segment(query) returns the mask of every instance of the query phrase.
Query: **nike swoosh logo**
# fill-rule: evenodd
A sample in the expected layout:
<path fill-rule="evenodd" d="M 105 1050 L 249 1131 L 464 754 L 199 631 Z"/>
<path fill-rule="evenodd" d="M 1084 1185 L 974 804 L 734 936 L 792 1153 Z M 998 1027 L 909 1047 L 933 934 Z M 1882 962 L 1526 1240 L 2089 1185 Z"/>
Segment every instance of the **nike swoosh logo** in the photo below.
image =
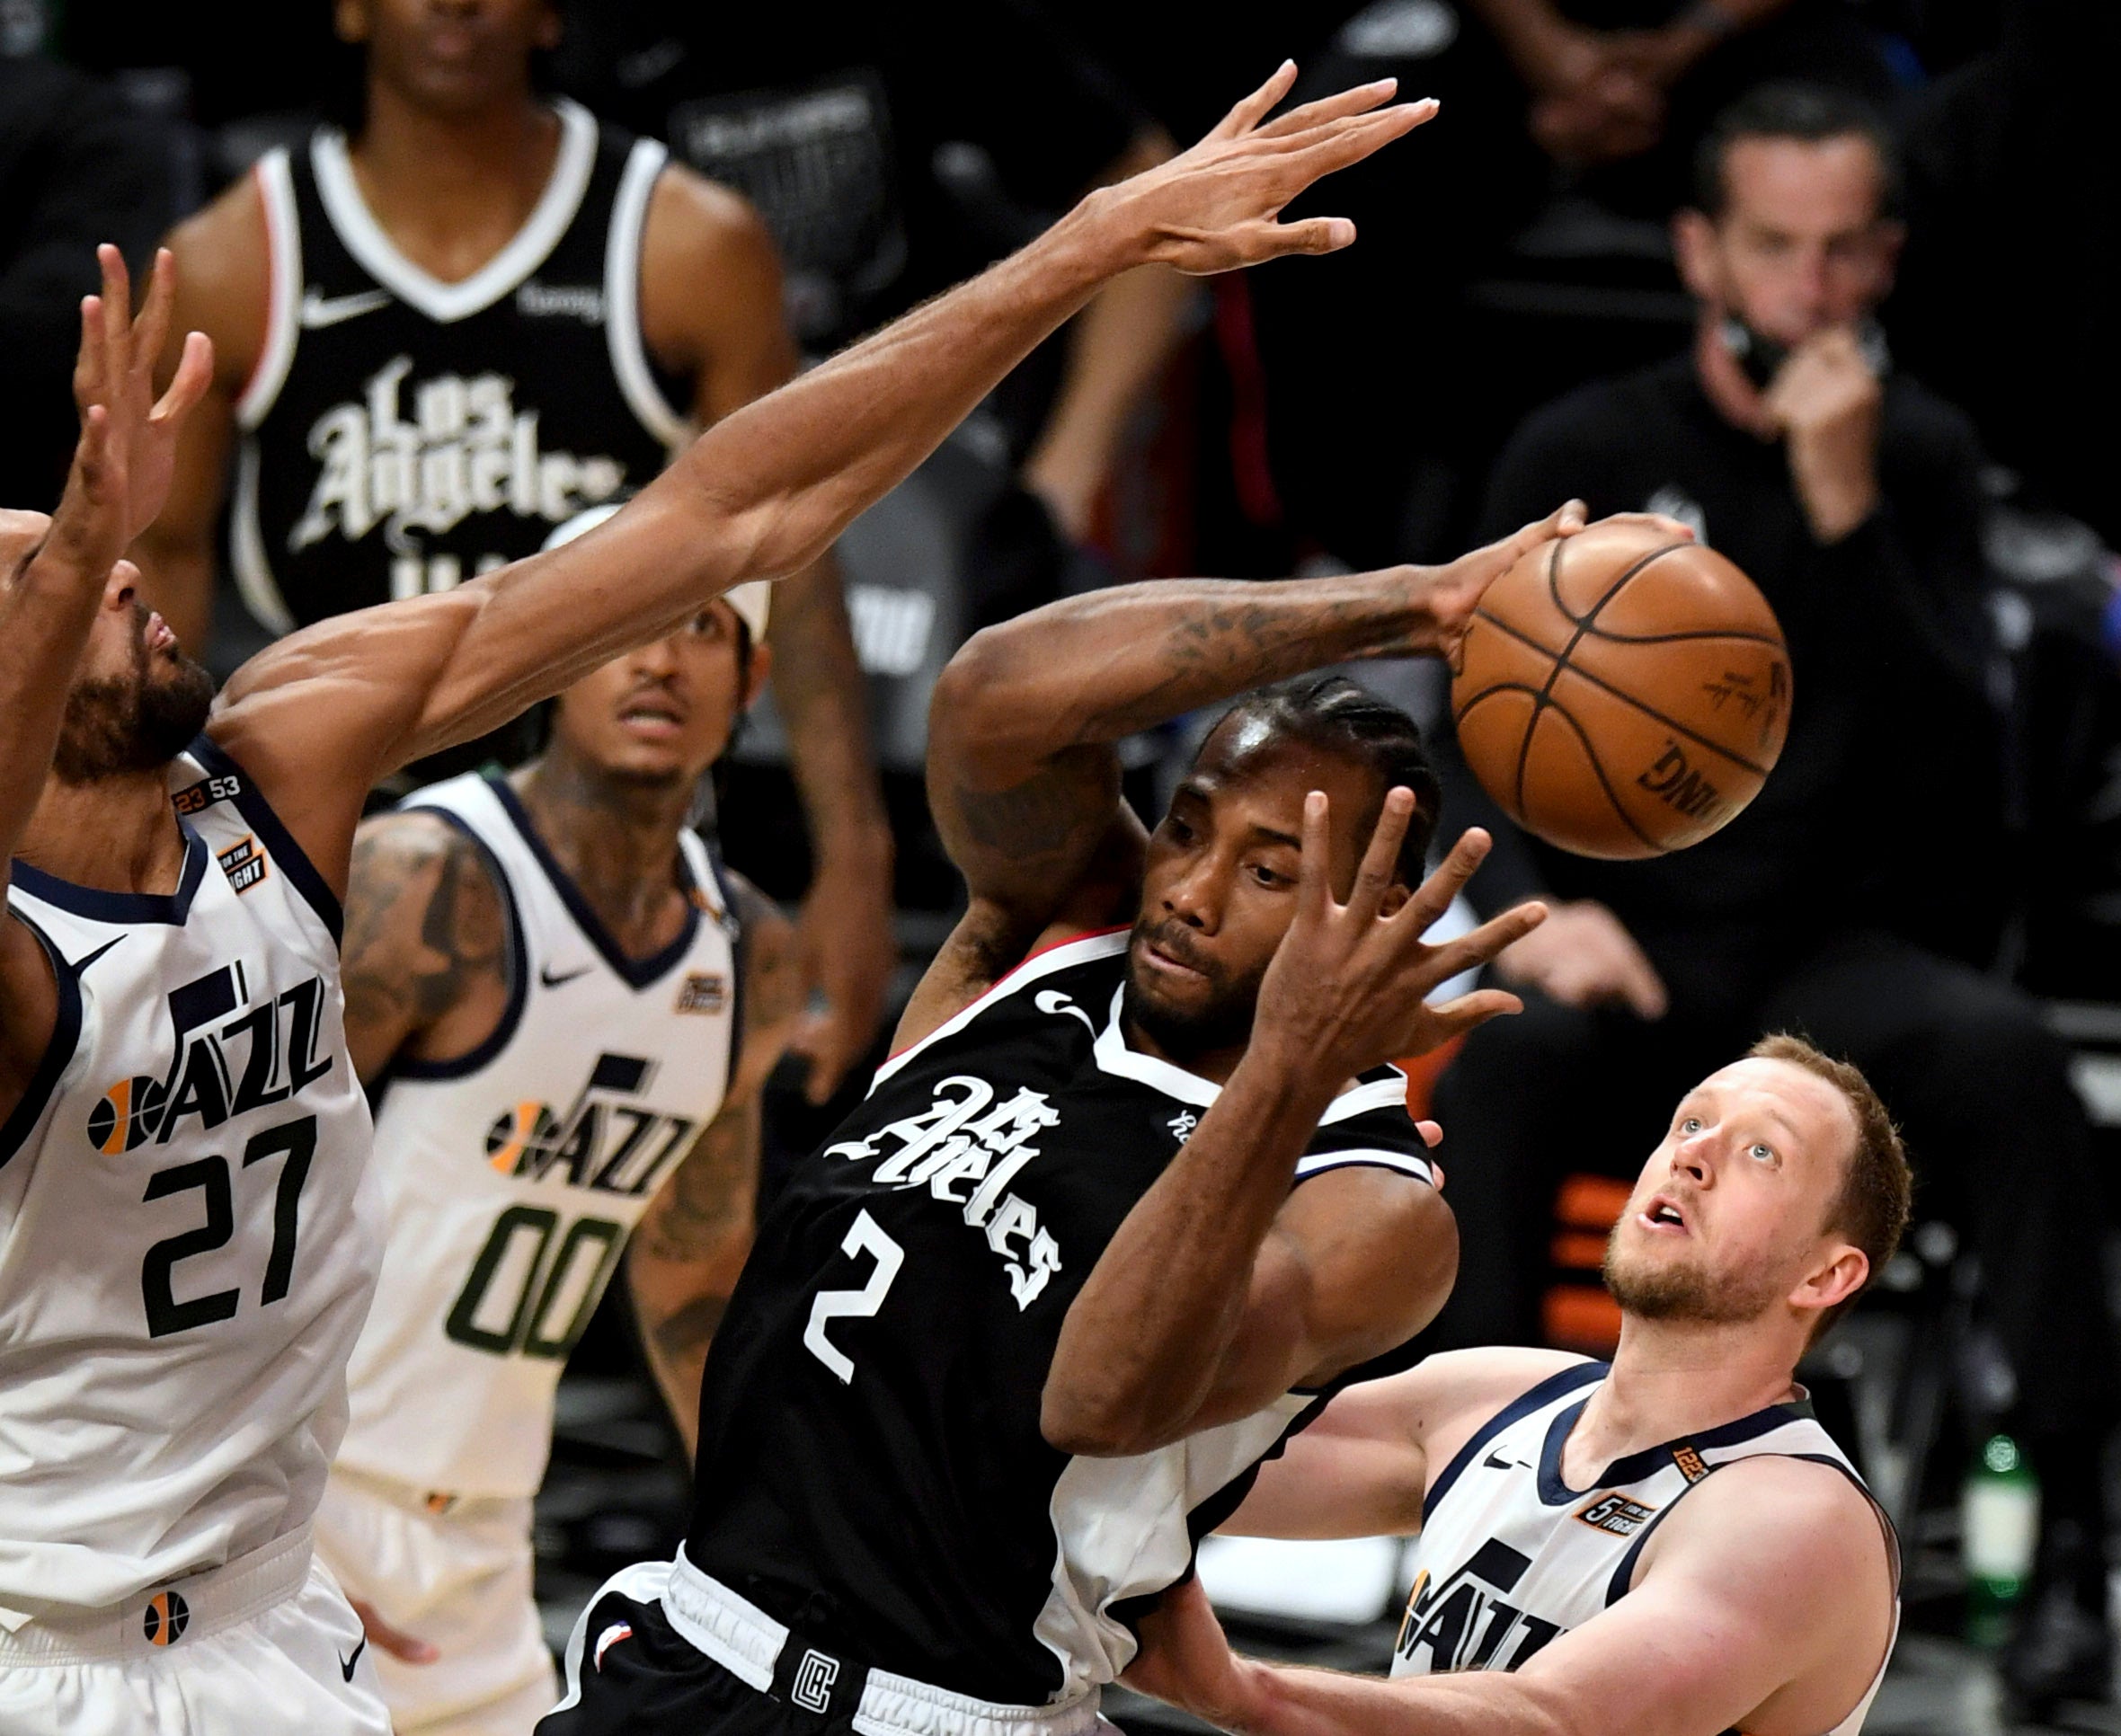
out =
<path fill-rule="evenodd" d="M 1510 1460 L 1498 1453 L 1490 1453 L 1484 1461 L 1485 1466 L 1491 1468 L 1515 1468 L 1517 1462 Z"/>
<path fill-rule="evenodd" d="M 76 976 L 84 972 L 87 968 L 121 942 L 128 936 L 119 935 L 73 963 L 71 968 Z"/>
<path fill-rule="evenodd" d="M 377 289 L 327 298 L 312 287 L 306 294 L 300 306 L 299 323 L 305 329 L 319 329 L 334 325 L 387 306 L 393 298 L 388 291 Z"/>
<path fill-rule="evenodd" d="M 564 974 L 555 975 L 549 967 L 540 967 L 539 980 L 546 988 L 556 988 L 587 974 L 595 968 L 591 964 Z"/>
<path fill-rule="evenodd" d="M 348 1683 L 351 1682 L 356 1666 L 368 1643 L 368 1638 L 365 1633 L 351 1656 L 341 1660 L 343 1679 Z"/>

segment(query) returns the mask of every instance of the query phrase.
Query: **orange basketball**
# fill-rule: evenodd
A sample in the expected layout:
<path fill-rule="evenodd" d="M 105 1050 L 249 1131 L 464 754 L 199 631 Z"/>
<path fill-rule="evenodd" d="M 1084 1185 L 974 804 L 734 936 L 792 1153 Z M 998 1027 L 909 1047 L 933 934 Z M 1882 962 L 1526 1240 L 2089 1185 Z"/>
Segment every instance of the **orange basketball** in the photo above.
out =
<path fill-rule="evenodd" d="M 1755 796 L 1782 751 L 1791 702 L 1791 674 L 1783 634 L 1765 598 L 1740 569 L 1712 551 L 1637 524 L 1599 525 L 1529 553 L 1487 589 L 1469 630 L 1452 686 L 1452 709 L 1464 757 L 1487 791 L 1520 825 L 1557 846 L 1593 858 L 1641 858 L 1684 848 L 1722 828 Z"/>

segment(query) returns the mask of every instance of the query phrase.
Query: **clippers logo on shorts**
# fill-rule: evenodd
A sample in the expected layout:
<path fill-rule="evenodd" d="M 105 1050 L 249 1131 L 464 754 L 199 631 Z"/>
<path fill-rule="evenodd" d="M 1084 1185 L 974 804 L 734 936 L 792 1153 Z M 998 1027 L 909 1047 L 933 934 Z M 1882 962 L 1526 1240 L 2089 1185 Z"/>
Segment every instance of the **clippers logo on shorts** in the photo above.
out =
<path fill-rule="evenodd" d="M 1060 1117 L 1045 1094 L 1025 1088 L 998 1103 L 996 1087 L 977 1076 L 959 1074 L 938 1083 L 931 1109 L 887 1125 L 861 1140 L 831 1145 L 824 1154 L 855 1163 L 882 1156 L 870 1179 L 872 1185 L 906 1191 L 926 1187 L 936 1201 L 960 1207 L 967 1227 L 982 1230 L 990 1247 L 1001 1258 L 1017 1308 L 1025 1309 L 1043 1291 L 1053 1273 L 1062 1269 L 1060 1250 L 1031 1204 L 1007 1188 L 1041 1151 L 1031 1140 L 1060 1124 Z M 886 1152 L 885 1141 L 896 1142 L 897 1149 Z"/>
<path fill-rule="evenodd" d="M 685 1151 L 700 1123 L 696 1119 L 654 1112 L 637 1102 L 652 1083 L 656 1063 L 638 1057 L 606 1052 L 598 1057 L 587 1085 L 563 1112 L 544 1103 L 522 1102 L 497 1115 L 485 1137 L 486 1161 L 501 1174 L 537 1181 L 557 1179 L 572 1187 L 635 1197 L 650 1194 L 672 1162 Z"/>
<path fill-rule="evenodd" d="M 831 1690 L 839 1672 L 839 1661 L 814 1650 L 807 1650 L 796 1667 L 789 1696 L 796 1705 L 821 1715 L 829 1712 Z"/>
<path fill-rule="evenodd" d="M 723 1011 L 727 996 L 725 981 L 722 974 L 693 972 L 687 975 L 678 995 L 675 1010 L 679 1014 L 714 1014 Z"/>
<path fill-rule="evenodd" d="M 1398 1657 L 1417 1671 L 1430 1673 L 1469 1669 L 1513 1670 L 1521 1667 L 1564 1630 L 1556 1624 L 1527 1614 L 1511 1601 L 1511 1595 L 1531 1564 L 1529 1557 L 1493 1538 L 1447 1579 L 1433 1586 L 1425 1572 L 1415 1580 L 1395 1649 Z"/>
<path fill-rule="evenodd" d="M 1619 1494 L 1608 1494 L 1595 1500 L 1576 1513 L 1575 1517 L 1591 1527 L 1617 1537 L 1633 1537 L 1657 1510 Z"/>
<path fill-rule="evenodd" d="M 159 1647 L 167 1647 L 181 1638 L 188 1626 L 190 1616 L 187 1601 L 175 1590 L 156 1593 L 143 1609 L 142 1625 L 144 1636 L 148 1643 Z"/>
<path fill-rule="evenodd" d="M 539 413 L 514 408 L 515 380 L 493 372 L 466 378 L 447 372 L 411 385 L 412 416 L 402 413 L 413 361 L 399 354 L 366 380 L 363 401 L 333 405 L 308 430 L 307 447 L 321 464 L 306 509 L 288 535 L 288 552 L 298 553 L 334 535 L 356 543 L 381 526 L 387 545 L 401 555 L 414 552 L 411 532 L 447 533 L 474 513 L 504 513 L 555 525 L 620 492 L 626 466 L 617 458 L 539 449 Z"/>
<path fill-rule="evenodd" d="M 238 961 L 183 985 L 166 996 L 173 1031 L 168 1068 L 160 1076 L 137 1076 L 112 1083 L 90 1110 L 84 1131 L 91 1147 L 113 1156 L 152 1142 L 165 1146 L 196 1116 L 198 1131 L 211 1130 L 235 1116 L 297 1094 L 330 1072 L 337 1057 L 315 1053 L 325 1005 L 324 982 L 316 976 L 255 1005 L 251 1004 L 244 967 Z"/>
<path fill-rule="evenodd" d="M 217 860 L 232 889 L 239 894 L 249 891 L 265 879 L 268 872 L 268 860 L 257 845 L 253 837 L 248 836 L 218 854 Z"/>

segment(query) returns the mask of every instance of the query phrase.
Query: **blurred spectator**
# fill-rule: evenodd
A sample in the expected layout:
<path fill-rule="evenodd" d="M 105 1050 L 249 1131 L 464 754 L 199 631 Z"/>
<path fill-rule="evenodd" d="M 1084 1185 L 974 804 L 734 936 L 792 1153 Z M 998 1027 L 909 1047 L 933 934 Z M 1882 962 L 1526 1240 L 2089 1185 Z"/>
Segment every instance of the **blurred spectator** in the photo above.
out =
<path fill-rule="evenodd" d="M 182 273 L 173 336 L 196 325 L 216 341 L 217 386 L 186 428 L 168 508 L 138 548 L 147 593 L 185 640 L 203 644 L 215 581 L 216 533 L 232 457 L 236 481 L 226 522 L 229 562 L 248 608 L 269 631 L 462 581 L 538 549 L 555 525 L 647 483 L 678 443 L 789 376 L 797 359 L 783 322 L 773 244 L 749 206 L 571 103 L 539 100 L 531 59 L 558 40 L 558 12 L 542 0 L 342 0 L 334 15 L 342 36 L 365 55 L 364 114 L 351 136 L 326 126 L 297 150 L 280 149 L 171 237 Z M 837 572 L 828 561 L 781 586 L 773 616 L 777 689 L 818 847 L 803 927 L 803 951 L 830 1005 L 797 1041 L 814 1060 L 813 1087 L 832 1085 L 873 1038 L 893 955 L 889 918 L 890 843 L 868 753 L 863 690 Z"/>
<path fill-rule="evenodd" d="M 1496 974 L 1524 991 L 1525 1014 L 1475 1032 L 1437 1091 L 1464 1247 L 1444 1335 L 1457 1344 L 1533 1340 L 1556 1179 L 1564 1170 L 1632 1168 L 1685 1079 L 1762 1031 L 1797 1029 L 1864 1067 L 1902 1120 L 1922 1186 L 1920 1211 L 1959 1225 L 1985 1276 L 1980 1305 L 2015 1374 L 2015 1425 L 2031 1441 L 2046 1501 L 2038 1590 L 2007 1668 L 2031 1700 L 2104 1687 L 2113 1649 L 2107 1627 L 2100 1451 L 2117 1410 L 2114 1345 L 2104 1301 L 2088 1129 L 2061 1050 L 2028 999 L 1974 967 L 1992 952 L 1982 858 L 1998 829 L 1998 729 L 1983 687 L 1988 651 L 1976 443 L 1966 418 L 1901 373 L 1886 373 L 1869 316 L 1889 286 L 1897 249 L 1890 143 L 1859 103 L 1816 86 L 1764 87 L 1730 110 L 1705 146 L 1698 207 L 1676 219 L 1677 252 L 1700 315 L 1693 350 L 1642 373 L 1584 388 L 1533 416 L 1503 456 L 1490 489 L 1489 528 L 1517 525 L 1577 494 L 1595 514 L 1646 508 L 1684 519 L 1760 583 L 1789 639 L 1796 691 L 1786 751 L 1761 795 L 1721 833 L 1684 853 L 1641 863 L 1590 862 L 1539 844 L 1511 827 L 1456 764 L 1451 815 L 1493 828 L 1498 846 L 1470 890 L 1489 908 L 1538 894 L 1555 903 L 1550 922 L 1497 961 Z"/>
<path fill-rule="evenodd" d="M 72 363 L 79 335 L 80 300 L 99 287 L 94 249 L 102 241 L 119 244 L 136 275 L 145 269 L 155 243 L 174 214 L 167 140 L 155 122 L 138 113 L 108 84 L 36 57 L 0 58 L 0 500 L 47 510 L 56 502 L 79 430 L 71 394 Z"/>
<path fill-rule="evenodd" d="M 1886 66 L 1872 34 L 1844 0 L 1470 0 L 1507 54 L 1524 88 L 1529 131 L 1557 165 L 1586 175 L 1606 202 L 1645 215 L 1663 212 L 1682 197 L 1692 149 L 1710 118 L 1743 90 L 1759 82 L 1799 77 L 1841 85 L 1882 100 L 1891 90 Z"/>
<path fill-rule="evenodd" d="M 2121 465 L 2121 327 L 2115 319 L 2116 279 L 2121 270 L 2121 142 L 2105 114 L 2110 70 L 2121 51 L 2121 8 L 2068 0 L 2020 0 L 2006 13 L 2001 46 L 1943 79 L 1922 97 L 1911 120 L 1908 147 L 1910 242 L 1902 288 L 1888 313 L 1896 348 L 1976 415 L 1992 455 L 2019 472 L 2031 498 L 2090 523 L 2110 546 L 2121 546 L 2121 501 L 2113 484 Z"/>
<path fill-rule="evenodd" d="M 1137 172 L 1172 153 L 1171 138 L 1030 0 L 942 0 L 899 10 L 832 0 L 801 6 L 702 7 L 665 0 L 600 0 L 574 6 L 559 72 L 564 84 L 643 132 L 666 137 L 679 158 L 747 195 L 771 229 L 786 261 L 791 318 L 806 350 L 825 354 L 1023 244 L 1090 187 Z M 1140 270 L 1106 288 L 1070 326 L 1062 350 L 1004 387 L 1001 398 L 1024 478 L 1071 539 L 1084 536 L 1128 416 L 1155 379 L 1176 337 L 1187 286 L 1175 273 Z"/>

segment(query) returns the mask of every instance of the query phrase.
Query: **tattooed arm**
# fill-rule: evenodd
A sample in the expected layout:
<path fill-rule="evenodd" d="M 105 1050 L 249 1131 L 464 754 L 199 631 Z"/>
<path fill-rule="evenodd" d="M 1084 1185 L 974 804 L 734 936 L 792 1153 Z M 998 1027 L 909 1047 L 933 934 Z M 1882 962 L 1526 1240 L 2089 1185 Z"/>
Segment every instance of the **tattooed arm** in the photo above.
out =
<path fill-rule="evenodd" d="M 342 965 L 346 1028 L 354 1067 L 364 1084 L 372 1085 L 398 1056 L 441 1061 L 469 1053 L 498 1029 L 513 988 L 506 908 L 479 848 L 457 828 L 432 814 L 409 811 L 382 814 L 363 822 L 355 837 L 346 904 Z"/>
<path fill-rule="evenodd" d="M 744 1016 L 736 1072 L 719 1113 L 652 1199 L 627 1248 L 627 1278 L 649 1360 L 691 1455 L 697 1445 L 700 1391 L 707 1351 L 750 1246 L 758 1183 L 763 1085 L 787 1044 L 803 1005 L 803 991 L 793 926 L 750 883 L 732 874 L 745 945 L 741 1001 Z"/>
<path fill-rule="evenodd" d="M 1362 659 L 1453 651 L 1486 586 L 1535 545 L 1582 527 L 1582 506 L 1573 502 L 1544 520 L 1442 568 L 1404 567 L 1338 578 L 1282 582 L 1154 581 L 1099 591 L 1043 607 L 974 636 L 943 673 L 933 703 L 927 770 L 929 804 L 948 851 L 968 882 L 969 910 L 912 1000 L 897 1035 L 900 1048 L 927 1034 L 1023 956 L 1043 932 L 1073 933 L 1131 917 L 1146 837 L 1122 799 L 1116 744 L 1127 735 L 1300 672 Z"/>

